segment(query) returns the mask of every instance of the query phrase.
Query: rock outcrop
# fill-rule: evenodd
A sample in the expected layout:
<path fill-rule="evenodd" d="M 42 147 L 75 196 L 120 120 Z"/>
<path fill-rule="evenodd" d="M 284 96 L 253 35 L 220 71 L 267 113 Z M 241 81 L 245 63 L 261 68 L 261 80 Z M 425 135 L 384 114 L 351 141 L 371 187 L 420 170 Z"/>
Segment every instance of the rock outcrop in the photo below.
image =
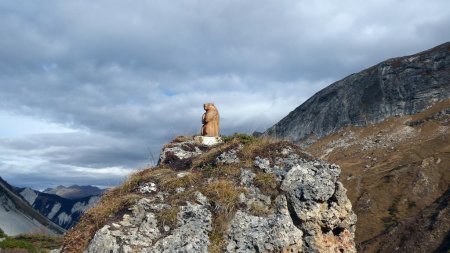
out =
<path fill-rule="evenodd" d="M 332 84 L 317 93 L 289 114 L 279 122 L 267 130 L 264 134 L 283 139 L 288 139 L 297 143 L 307 145 L 319 138 L 338 131 L 347 125 L 360 126 L 365 126 L 369 124 L 379 122 L 389 117 L 415 114 L 424 110 L 436 102 L 450 98 L 450 41 L 432 49 L 410 56 L 390 59 L 360 72 L 349 76 Z"/>
<path fill-rule="evenodd" d="M 160 162 L 158 166 L 139 173 L 134 177 L 137 181 L 130 190 L 137 195 L 136 200 L 126 208 L 97 226 L 83 250 L 88 253 L 115 252 L 311 252 L 356 252 L 354 237 L 356 218 L 344 187 L 339 180 L 340 167 L 314 158 L 298 149 L 295 145 L 285 142 L 272 143 L 261 139 L 254 139 L 242 141 L 237 137 L 224 144 L 207 149 L 188 140 L 168 145 L 163 149 Z M 70 247 L 77 231 L 89 227 L 82 217 L 82 222 L 66 235 L 63 252 L 76 252 Z M 95 220 L 93 215 L 104 209 L 107 202 L 108 193 L 100 203 L 88 213 L 86 219 Z"/>

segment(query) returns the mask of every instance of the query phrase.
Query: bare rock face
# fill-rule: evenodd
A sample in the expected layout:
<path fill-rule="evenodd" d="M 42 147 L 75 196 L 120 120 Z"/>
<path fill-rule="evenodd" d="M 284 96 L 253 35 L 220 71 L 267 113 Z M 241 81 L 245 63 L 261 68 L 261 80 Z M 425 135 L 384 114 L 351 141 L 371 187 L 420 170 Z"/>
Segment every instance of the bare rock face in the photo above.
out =
<path fill-rule="evenodd" d="M 450 41 L 432 49 L 414 55 L 387 60 L 374 66 L 336 82 L 317 93 L 289 114 L 279 122 L 267 130 L 264 134 L 283 139 L 287 139 L 299 143 L 308 144 L 323 136 L 336 132 L 348 125 L 363 126 L 381 121 L 389 117 L 415 114 L 424 110 L 436 102 L 450 98 Z"/>
<path fill-rule="evenodd" d="M 121 221 L 110 225 L 106 225 L 96 233 L 89 246 L 85 252 L 92 253 L 105 253 L 136 252 L 136 248 L 139 248 L 139 252 L 207 252 L 207 248 L 209 243 L 208 233 L 211 229 L 212 216 L 209 210 L 205 206 L 188 203 L 181 207 L 180 211 L 177 215 L 178 227 L 172 231 L 170 235 L 163 236 L 170 228 L 159 228 L 155 213 L 155 211 L 171 207 L 167 205 L 154 205 L 150 199 L 143 198 L 137 204 L 133 206 L 131 215 L 124 215 Z"/>
<path fill-rule="evenodd" d="M 312 158 L 291 144 L 285 143 L 277 143 L 261 148 L 257 156 L 244 156 L 245 145 L 240 144 L 221 149 L 203 151 L 210 162 L 202 167 L 182 172 L 176 167 L 176 173 L 168 178 L 172 182 L 195 182 L 182 188 L 176 184 L 173 191 L 167 189 L 167 185 L 161 185 L 157 181 L 141 182 L 136 190 L 142 197 L 117 221 L 108 223 L 98 230 L 85 251 L 89 253 L 108 252 L 234 252 L 242 253 L 267 252 L 356 252 L 354 237 L 356 218 L 344 187 L 339 181 L 340 167 Z M 192 165 L 197 157 L 177 153 L 173 146 L 167 146 L 161 153 L 173 152 L 174 156 L 185 157 L 178 162 L 184 161 Z M 174 211 L 176 216 L 176 224 L 165 224 L 162 219 Z M 175 147 L 183 147 L 191 143 L 177 143 Z M 191 193 L 189 200 L 180 201 L 180 198 L 185 198 Z M 189 150 L 201 150 L 192 146 Z M 220 175 L 220 169 L 228 171 Z M 192 179 L 195 175 L 202 180 Z M 158 179 L 164 175 L 158 174 Z"/>
<path fill-rule="evenodd" d="M 303 233 L 294 223 L 289 213 L 286 200 L 284 196 L 280 196 L 277 200 L 277 213 L 266 217 L 258 217 L 239 210 L 232 221 L 228 235 L 226 252 L 239 252 L 239 253 L 254 252 L 256 248 L 261 252 L 302 252 L 303 240 Z"/>

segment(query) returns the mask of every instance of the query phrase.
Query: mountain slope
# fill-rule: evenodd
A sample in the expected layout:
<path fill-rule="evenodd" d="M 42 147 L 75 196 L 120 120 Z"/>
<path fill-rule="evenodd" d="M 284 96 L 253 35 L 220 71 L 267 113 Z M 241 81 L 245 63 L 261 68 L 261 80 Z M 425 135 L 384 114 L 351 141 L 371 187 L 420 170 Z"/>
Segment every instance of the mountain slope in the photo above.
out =
<path fill-rule="evenodd" d="M 335 132 L 348 125 L 363 126 L 381 121 L 392 116 L 417 114 L 436 102 L 450 98 L 450 41 L 434 48 L 414 55 L 390 59 L 360 72 L 349 76 L 332 84 L 317 93 L 289 114 L 279 122 L 267 130 L 265 134 L 281 139 L 285 138 L 301 144 L 312 143 L 316 139 Z"/>
<path fill-rule="evenodd" d="M 360 248 L 362 252 L 370 252 L 377 248 L 379 252 L 391 252 L 390 249 L 394 249 L 398 252 L 450 252 L 450 188 L 435 202 L 427 207 L 414 217 L 407 219 L 392 227 L 382 234 L 370 240 L 363 242 Z"/>
<path fill-rule="evenodd" d="M 348 195 L 358 216 L 356 240 L 362 252 L 391 252 L 398 247 L 397 252 L 433 252 L 441 247 L 446 237 L 450 236 L 447 201 L 450 182 L 449 166 L 450 162 L 450 100 L 445 100 L 416 115 L 390 118 L 382 122 L 364 127 L 349 126 L 336 133 L 320 139 L 306 149 L 311 153 L 341 166 L 344 186 L 348 189 Z"/>
<path fill-rule="evenodd" d="M 91 196 L 75 199 L 68 199 L 52 194 L 44 193 L 28 188 L 16 188 L 13 190 L 31 205 L 31 206 L 56 224 L 65 229 L 68 229 L 74 226 L 84 211 L 96 205 L 100 197 L 98 196 Z"/>
<path fill-rule="evenodd" d="M 7 182 L 0 178 L 0 228 L 8 235 L 15 235 L 23 233 L 34 233 L 57 234 L 61 234 L 66 231 L 53 223 L 34 209 L 20 197 L 15 194 L 12 187 Z"/>

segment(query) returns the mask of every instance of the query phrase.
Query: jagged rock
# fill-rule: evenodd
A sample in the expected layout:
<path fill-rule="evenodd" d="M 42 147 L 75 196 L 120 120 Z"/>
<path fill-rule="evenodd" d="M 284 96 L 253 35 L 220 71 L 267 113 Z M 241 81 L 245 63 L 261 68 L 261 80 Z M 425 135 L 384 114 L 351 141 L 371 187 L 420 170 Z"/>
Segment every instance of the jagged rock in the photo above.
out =
<path fill-rule="evenodd" d="M 223 164 L 230 164 L 239 163 L 240 161 L 237 155 L 237 150 L 233 149 L 230 150 L 225 152 L 219 155 L 215 160 L 216 164 L 222 165 Z"/>
<path fill-rule="evenodd" d="M 240 178 L 240 184 L 244 186 L 249 187 L 252 185 L 253 180 L 255 176 L 255 173 L 248 169 L 241 169 Z"/>
<path fill-rule="evenodd" d="M 333 195 L 335 188 L 335 184 L 340 172 L 339 166 L 329 166 L 328 169 L 319 168 L 306 164 L 299 164 L 291 169 L 286 175 L 281 187 L 285 191 L 293 198 L 300 200 L 315 201 L 326 201 Z"/>
<path fill-rule="evenodd" d="M 255 252 L 301 252 L 302 246 L 302 239 L 303 233 L 293 222 L 288 211 L 287 202 L 285 196 L 279 196 L 276 201 L 277 203 L 277 213 L 266 217 L 260 217 L 254 216 L 242 211 L 238 211 L 231 223 L 228 234 L 226 252 L 246 253 Z"/>
<path fill-rule="evenodd" d="M 97 232 L 85 252 L 88 253 L 111 253 L 132 252 L 137 248 L 141 248 L 150 246 L 154 240 L 160 237 L 161 233 L 157 225 L 156 217 L 152 209 L 157 209 L 166 207 L 168 206 L 159 206 L 151 205 L 151 200 L 144 198 L 131 208 L 132 214 L 125 214 L 119 224 L 106 225 Z"/>
<path fill-rule="evenodd" d="M 187 203 L 187 206 L 183 206 L 178 214 L 178 225 L 179 227 L 172 231 L 171 235 L 163 238 L 158 241 L 151 247 L 142 249 L 142 252 L 184 252 L 186 253 L 207 252 L 209 241 L 208 233 L 211 230 L 212 216 L 208 209 L 201 205 Z"/>
<path fill-rule="evenodd" d="M 210 161 L 212 165 L 205 169 L 206 175 L 218 175 L 213 171 L 221 169 L 220 165 L 236 164 L 237 175 L 227 178 L 232 181 L 230 189 L 226 188 L 229 183 L 218 180 L 225 188 L 209 188 L 215 178 L 204 178 L 200 181 L 193 181 L 193 185 L 181 191 L 185 187 L 174 187 L 171 192 L 167 192 L 156 183 L 142 184 L 148 188 L 157 189 L 157 195 L 146 194 L 123 215 L 120 220 L 107 224 L 97 232 L 85 252 L 208 252 L 210 246 L 217 247 L 217 241 L 212 241 L 210 237 L 218 218 L 217 213 L 223 211 L 229 216 L 221 232 L 223 251 L 231 252 L 355 252 L 354 237 L 356 218 L 344 187 L 339 181 L 340 168 L 322 161 L 311 159 L 288 145 L 279 145 L 278 149 L 267 154 L 274 154 L 267 157 L 259 156 L 250 162 L 254 167 L 245 167 L 245 163 L 236 160 L 241 149 L 228 149 L 224 148 L 225 152 L 215 154 Z M 202 169 L 192 170 L 174 173 L 165 180 L 181 182 L 197 177 Z M 176 224 L 167 225 L 158 218 L 176 215 Z M 185 196 L 192 194 L 189 200 L 179 201 L 178 197 L 173 198 L 173 194 L 177 196 Z M 263 188 L 273 183 L 277 185 L 271 192 Z M 223 190 L 225 198 L 217 202 L 214 196 L 221 196 Z M 232 197 L 236 196 L 236 203 L 227 203 Z M 224 202 L 225 208 L 217 206 Z M 180 148 L 185 143 L 176 143 Z M 196 157 L 191 155 L 187 161 Z M 263 181 L 255 183 L 258 178 Z M 242 190 L 232 189 L 234 186 Z"/>
<path fill-rule="evenodd" d="M 193 141 L 177 142 L 173 142 L 165 146 L 161 152 L 159 159 L 158 164 L 163 164 L 174 165 L 175 168 L 181 165 L 184 165 L 183 160 L 189 159 L 193 157 L 197 156 L 203 153 L 202 148 L 204 151 L 205 147 L 204 146 L 192 140 Z M 185 169 L 184 167 L 179 169 Z"/>
<path fill-rule="evenodd" d="M 270 166 L 270 160 L 266 158 L 260 158 L 259 156 L 255 158 L 254 165 L 259 168 L 263 171 L 267 173 L 269 173 L 273 172 L 272 168 Z"/>

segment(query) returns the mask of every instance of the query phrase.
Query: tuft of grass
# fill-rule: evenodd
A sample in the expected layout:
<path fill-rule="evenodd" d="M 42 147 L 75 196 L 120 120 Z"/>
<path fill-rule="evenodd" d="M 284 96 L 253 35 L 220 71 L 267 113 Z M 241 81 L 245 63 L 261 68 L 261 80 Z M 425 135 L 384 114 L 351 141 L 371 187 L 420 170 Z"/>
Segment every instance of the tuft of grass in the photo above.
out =
<path fill-rule="evenodd" d="M 239 142 L 245 144 L 257 138 L 253 136 L 245 133 L 234 133 L 233 135 L 227 136 L 221 136 L 222 140 L 226 143 L 238 141 Z"/>
<path fill-rule="evenodd" d="M 230 218 L 226 215 L 222 213 L 220 214 L 219 214 L 214 217 L 212 230 L 209 234 L 209 236 L 210 244 L 208 248 L 208 252 L 213 253 L 220 253 L 224 252 L 225 244 L 225 232 L 226 232 L 228 228 L 227 228 Z"/>
<path fill-rule="evenodd" d="M 233 135 L 228 136 L 226 135 L 222 135 L 221 137 L 224 143 L 227 143 L 233 140 L 234 136 L 233 138 Z"/>
<path fill-rule="evenodd" d="M 239 194 L 243 192 L 242 188 L 236 186 L 234 183 L 227 180 L 219 179 L 221 180 L 214 181 L 205 186 L 201 191 L 204 195 L 208 197 L 213 203 L 215 210 L 221 213 L 228 214 L 232 214 L 236 209 L 238 205 L 238 198 Z"/>
<path fill-rule="evenodd" d="M 249 210 L 251 214 L 255 216 L 266 217 L 271 214 L 273 213 L 266 205 L 259 201 L 255 201 L 251 203 L 250 210 Z"/>
<path fill-rule="evenodd" d="M 159 178 L 159 184 L 160 186 L 164 191 L 171 192 L 175 191 L 175 189 L 180 187 L 185 188 L 190 188 L 195 186 L 201 181 L 202 175 L 198 172 L 190 172 L 190 173 L 183 176 L 184 177 L 179 177 L 175 174 L 171 173 L 166 176 L 163 176 Z"/>
<path fill-rule="evenodd" d="M 241 166 L 233 164 L 229 164 L 231 165 L 221 165 L 216 167 L 214 166 L 206 166 L 202 171 L 203 174 L 205 178 L 228 179 L 226 180 L 236 181 L 239 179 Z"/>
<path fill-rule="evenodd" d="M 177 223 L 177 215 L 180 210 L 180 207 L 178 206 L 173 206 L 170 208 L 161 210 L 156 214 L 156 218 L 161 228 L 165 227 L 163 226 L 168 226 L 172 229 L 176 227 Z"/>
<path fill-rule="evenodd" d="M 275 175 L 274 174 L 262 173 L 256 173 L 255 177 L 253 180 L 254 185 L 258 187 L 264 195 L 275 197 L 279 194 L 278 187 L 279 189 L 279 185 Z"/>
<path fill-rule="evenodd" d="M 243 133 L 235 133 L 233 137 L 234 138 L 241 143 L 246 144 L 251 142 L 257 139 L 258 138 L 254 137 L 251 135 Z"/>

